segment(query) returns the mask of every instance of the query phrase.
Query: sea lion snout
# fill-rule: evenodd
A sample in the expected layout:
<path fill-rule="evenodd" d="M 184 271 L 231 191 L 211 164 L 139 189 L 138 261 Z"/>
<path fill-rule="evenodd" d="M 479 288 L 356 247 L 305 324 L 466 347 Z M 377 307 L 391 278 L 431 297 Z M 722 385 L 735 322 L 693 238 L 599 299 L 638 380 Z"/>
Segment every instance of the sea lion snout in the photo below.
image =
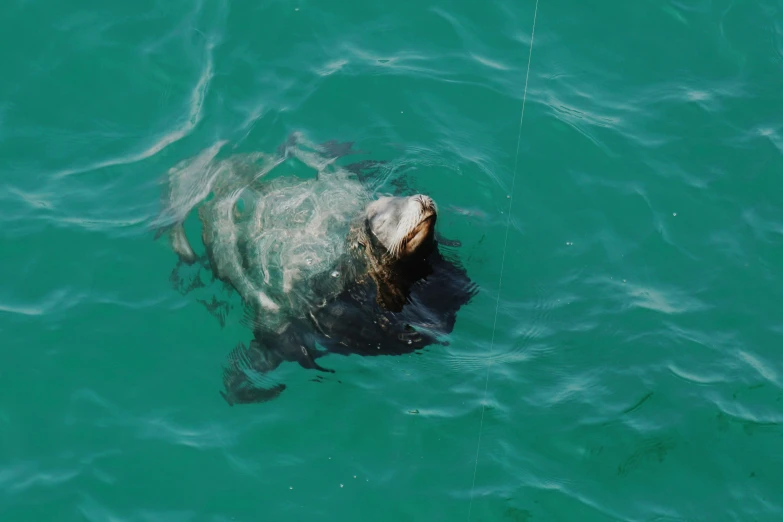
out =
<path fill-rule="evenodd" d="M 393 258 L 400 259 L 419 253 L 421 249 L 431 243 L 434 238 L 434 229 L 437 216 L 437 208 L 433 198 L 423 194 L 417 194 L 409 197 L 383 197 L 371 203 L 367 208 L 366 218 L 371 232 Z"/>

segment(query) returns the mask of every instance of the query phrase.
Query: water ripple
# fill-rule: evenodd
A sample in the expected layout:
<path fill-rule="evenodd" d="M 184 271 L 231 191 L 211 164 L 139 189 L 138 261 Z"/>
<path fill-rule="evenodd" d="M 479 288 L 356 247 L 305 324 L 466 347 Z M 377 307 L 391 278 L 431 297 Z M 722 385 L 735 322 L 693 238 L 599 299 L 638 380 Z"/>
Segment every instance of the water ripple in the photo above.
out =
<path fill-rule="evenodd" d="M 75 174 L 80 174 L 103 169 L 140 162 L 155 155 L 170 145 L 188 136 L 203 118 L 203 105 L 213 74 L 213 51 L 214 43 L 208 40 L 205 46 L 205 60 L 199 77 L 192 91 L 187 115 L 181 123 L 177 124 L 146 149 L 140 152 L 131 154 L 102 161 L 85 166 L 62 170 L 52 174 L 51 179 L 59 180 Z"/>
<path fill-rule="evenodd" d="M 232 432 L 215 424 L 200 427 L 184 425 L 176 422 L 172 419 L 159 416 L 155 416 L 145 419 L 139 419 L 127 424 L 138 429 L 141 437 L 150 439 L 163 441 L 167 443 L 191 447 L 198 449 L 223 448 L 232 446 L 236 437 Z"/>
<path fill-rule="evenodd" d="M 49 314 L 56 310 L 63 311 L 72 308 L 78 304 L 83 294 L 64 288 L 60 288 L 51 291 L 37 302 L 21 304 L 23 303 L 0 302 L 0 312 L 15 314 L 26 316 L 39 316 Z"/>

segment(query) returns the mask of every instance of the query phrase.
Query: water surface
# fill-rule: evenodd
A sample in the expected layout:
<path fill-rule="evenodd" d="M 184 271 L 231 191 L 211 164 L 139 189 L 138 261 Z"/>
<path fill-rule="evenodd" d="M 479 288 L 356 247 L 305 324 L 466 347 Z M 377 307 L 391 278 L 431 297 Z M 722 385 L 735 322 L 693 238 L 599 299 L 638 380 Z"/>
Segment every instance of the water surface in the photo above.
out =
<path fill-rule="evenodd" d="M 781 71 L 783 67 L 783 13 L 778 2 L 701 1 L 588 4 L 571 0 L 539 0 L 523 125 L 520 121 L 535 4 L 530 0 L 397 2 L 229 1 L 58 2 L 11 0 L 0 9 L 0 172 L 1 289 L 0 514 L 7 521 L 494 520 L 662 521 L 781 520 L 783 380 L 780 359 L 783 243 Z M 401 358 L 332 357 L 327 363 L 338 372 L 320 383 L 293 364 L 280 369 L 289 389 L 269 404 L 229 408 L 218 393 L 224 356 L 249 333 L 235 321 L 222 326 L 197 301 L 174 290 L 168 278 L 177 261 L 166 241 L 152 241 L 167 170 L 224 140 L 227 154 L 272 152 L 295 130 L 318 142 L 350 142 L 439 202 L 441 233 L 462 243 L 459 255 L 482 291 L 460 315 L 448 346 Z M 198 222 L 186 224 L 197 238 Z"/>

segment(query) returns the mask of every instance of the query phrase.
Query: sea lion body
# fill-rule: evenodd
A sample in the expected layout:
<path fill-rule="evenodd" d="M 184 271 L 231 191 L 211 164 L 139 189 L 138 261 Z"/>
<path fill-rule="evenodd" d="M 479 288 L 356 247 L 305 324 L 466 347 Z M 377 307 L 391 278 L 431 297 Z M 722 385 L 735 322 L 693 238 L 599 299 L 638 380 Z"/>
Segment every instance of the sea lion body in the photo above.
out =
<path fill-rule="evenodd" d="M 257 383 L 253 376 L 266 380 L 283 361 L 297 362 L 304 367 L 330 372 L 315 361 L 328 354 L 391 355 L 406 354 L 442 340 L 453 329 L 458 311 L 477 291 L 459 262 L 436 241 L 437 207 L 427 195 L 372 198 L 356 171 L 332 165 L 336 156 L 323 156 L 324 148 L 313 152 L 302 149 L 302 138 L 289 139 L 274 157 L 265 157 L 261 170 L 241 169 L 228 161 L 200 164 L 213 174 L 200 176 L 208 182 L 213 197 L 203 202 L 189 194 L 207 192 L 203 187 L 188 185 L 187 180 L 177 180 L 188 192 L 172 192 L 169 200 L 186 202 L 190 208 L 174 208 L 170 213 L 179 217 L 170 227 L 172 245 L 184 264 L 192 265 L 197 258 L 181 227 L 185 216 L 197 203 L 208 267 L 215 277 L 238 292 L 246 309 L 246 322 L 254 334 L 247 347 L 242 342 L 230 353 L 224 372 L 224 397 L 230 404 L 258 402 L 274 398 L 286 385 Z M 290 158 L 295 158 L 317 171 L 315 179 L 285 176 L 265 180 L 270 170 Z"/>
<path fill-rule="evenodd" d="M 346 238 L 344 252 L 330 271 L 318 274 L 309 281 L 314 293 L 324 298 L 309 308 L 305 316 L 291 319 L 282 331 L 272 333 L 263 328 L 254 327 L 254 337 L 248 347 L 240 343 L 232 353 L 224 373 L 224 390 L 222 394 L 229 404 L 259 402 L 273 398 L 285 389 L 285 385 L 257 386 L 248 377 L 246 371 L 258 374 L 268 374 L 283 362 L 297 362 L 305 368 L 331 372 L 316 361 L 329 354 L 372 356 L 408 354 L 432 344 L 445 344 L 440 338 L 453 330 L 457 313 L 476 294 L 476 287 L 451 251 L 438 244 L 434 232 L 436 213 L 424 218 L 414 215 L 412 223 L 398 230 L 408 231 L 406 244 L 413 253 L 404 260 L 390 253 L 400 236 L 392 229 L 413 213 L 399 212 L 399 208 L 417 204 L 423 198 L 434 204 L 427 196 L 417 195 L 409 198 L 383 198 L 370 203 L 362 215 L 355 219 Z M 386 219 L 375 220 L 379 204 L 392 210 Z M 411 248 L 417 238 L 422 240 Z"/>

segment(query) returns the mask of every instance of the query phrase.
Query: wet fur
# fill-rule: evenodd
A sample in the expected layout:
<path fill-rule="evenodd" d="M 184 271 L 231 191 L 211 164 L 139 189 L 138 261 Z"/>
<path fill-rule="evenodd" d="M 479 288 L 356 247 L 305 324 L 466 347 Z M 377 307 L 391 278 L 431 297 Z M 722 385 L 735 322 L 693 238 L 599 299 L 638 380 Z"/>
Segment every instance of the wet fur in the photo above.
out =
<path fill-rule="evenodd" d="M 292 321 L 281 334 L 273 334 L 256 329 L 251 343 L 246 347 L 242 344 L 235 349 L 224 372 L 224 390 L 222 394 L 229 404 L 261 402 L 277 397 L 285 388 L 284 383 L 266 387 L 261 383 L 254 386 L 247 373 L 267 374 L 283 362 L 297 362 L 304 368 L 333 372 L 317 363 L 318 359 L 329 354 L 373 356 L 408 354 L 433 344 L 446 344 L 440 338 L 453 330 L 457 313 L 476 293 L 476 287 L 455 257 L 436 244 L 432 252 L 416 266 L 408 279 L 399 290 L 405 297 L 402 306 L 394 311 L 384 306 L 375 277 L 361 277 L 311 313 L 309 317 Z"/>

